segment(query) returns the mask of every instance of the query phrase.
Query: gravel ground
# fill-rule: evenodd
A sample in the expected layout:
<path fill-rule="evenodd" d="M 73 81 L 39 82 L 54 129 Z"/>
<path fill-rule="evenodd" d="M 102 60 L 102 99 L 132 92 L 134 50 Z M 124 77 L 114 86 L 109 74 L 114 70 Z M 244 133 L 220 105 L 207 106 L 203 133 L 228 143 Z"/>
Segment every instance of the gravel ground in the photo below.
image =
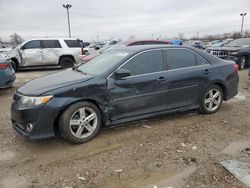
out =
<path fill-rule="evenodd" d="M 241 142 L 250 140 L 249 116 L 250 112 L 250 83 L 247 76 L 247 71 L 240 71 L 240 78 L 239 95 L 232 100 L 224 103 L 218 113 L 211 115 L 200 115 L 196 111 L 169 115 L 159 118 L 129 124 L 125 126 L 101 131 L 96 138 L 89 142 L 81 145 L 72 145 L 59 138 L 55 139 L 34 141 L 27 140 L 17 134 L 12 128 L 10 120 L 10 106 L 13 94 L 16 89 L 26 82 L 37 77 L 54 72 L 54 71 L 27 71 L 17 73 L 17 79 L 13 88 L 0 90 L 0 170 L 0 188 L 24 188 L 28 187 L 41 188 L 47 187 L 70 188 L 77 187 L 96 188 L 100 187 L 111 188 L 149 187 L 153 188 L 199 187 L 228 187 L 245 187 L 220 165 L 220 160 L 232 159 L 237 155 L 233 151 L 241 146 Z M 239 147 L 232 147 L 232 152 L 222 152 L 228 145 L 239 141 Z M 242 153 L 242 156 L 249 159 L 250 155 Z"/>

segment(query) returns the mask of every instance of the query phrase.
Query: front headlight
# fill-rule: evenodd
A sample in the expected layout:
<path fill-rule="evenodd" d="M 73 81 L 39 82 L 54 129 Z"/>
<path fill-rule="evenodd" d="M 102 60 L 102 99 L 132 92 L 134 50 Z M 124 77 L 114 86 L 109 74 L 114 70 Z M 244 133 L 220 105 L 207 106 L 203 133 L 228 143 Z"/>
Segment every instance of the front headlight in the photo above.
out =
<path fill-rule="evenodd" d="M 20 100 L 18 102 L 20 108 L 25 108 L 35 106 L 42 104 L 46 104 L 49 100 L 51 100 L 53 96 L 46 96 L 36 97 L 22 96 Z"/>

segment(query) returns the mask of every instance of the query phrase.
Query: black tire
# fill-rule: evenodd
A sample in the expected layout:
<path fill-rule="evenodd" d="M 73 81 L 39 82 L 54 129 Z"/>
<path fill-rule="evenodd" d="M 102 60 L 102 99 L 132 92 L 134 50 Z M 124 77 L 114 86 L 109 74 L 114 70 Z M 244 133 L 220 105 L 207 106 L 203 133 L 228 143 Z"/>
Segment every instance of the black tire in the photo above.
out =
<path fill-rule="evenodd" d="M 12 61 L 11 60 L 11 65 L 14 71 L 17 72 L 18 68 L 18 66 L 16 62 Z"/>
<path fill-rule="evenodd" d="M 80 144 L 89 141 L 95 137 L 99 130 L 101 126 L 101 115 L 100 111 L 97 106 L 92 103 L 83 101 L 85 102 L 79 102 L 75 103 L 67 108 L 60 117 L 59 120 L 59 130 L 62 135 L 68 142 L 76 144 Z M 82 127 L 81 136 L 84 136 L 83 132 L 85 131 L 87 136 L 82 138 L 80 138 L 76 136 L 72 127 L 74 126 L 70 125 L 70 120 L 74 120 L 74 116 L 78 116 L 77 111 L 83 108 L 86 109 L 92 109 L 93 111 L 96 115 L 96 119 L 88 122 L 89 124 L 87 125 L 91 125 L 91 121 L 97 121 L 96 125 L 91 128 L 95 127 L 90 135 L 88 135 L 89 133 L 88 128 L 87 130 L 83 124 Z M 80 126 L 76 127 L 77 131 L 75 132 L 78 132 L 79 127 Z M 75 120 L 77 121 L 82 118 L 79 117 L 80 118 Z M 88 116 L 83 119 L 86 119 L 90 116 Z"/>
<path fill-rule="evenodd" d="M 203 93 L 202 98 L 200 102 L 199 112 L 205 114 L 211 114 L 217 112 L 221 106 L 223 99 L 223 92 L 220 86 L 214 84 L 214 85 L 209 86 Z M 220 101 L 219 98 L 213 99 L 210 98 L 210 96 L 209 92 L 211 92 L 212 90 L 213 94 L 216 91 L 218 91 L 220 96 Z M 210 104 L 211 102 L 212 104 L 212 108 L 210 109 L 209 110 Z M 216 100 L 217 105 L 217 107 L 215 106 L 216 104 L 214 103 Z M 214 108 L 213 106 L 214 105 Z"/>
<path fill-rule="evenodd" d="M 63 57 L 60 61 L 59 63 L 62 68 L 65 69 L 73 67 L 75 62 L 73 62 L 75 61 L 68 57 Z"/>
<path fill-rule="evenodd" d="M 243 57 L 240 57 L 238 64 L 238 69 L 241 70 L 245 69 L 247 66 L 247 57 L 245 56 L 241 56 Z"/>

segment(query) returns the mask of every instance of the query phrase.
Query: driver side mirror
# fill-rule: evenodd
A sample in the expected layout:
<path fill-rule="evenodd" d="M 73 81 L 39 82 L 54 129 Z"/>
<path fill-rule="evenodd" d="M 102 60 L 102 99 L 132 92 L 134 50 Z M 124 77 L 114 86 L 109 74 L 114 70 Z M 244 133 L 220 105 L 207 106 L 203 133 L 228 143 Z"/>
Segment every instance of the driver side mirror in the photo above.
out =
<path fill-rule="evenodd" d="M 116 79 L 119 79 L 130 76 L 131 74 L 129 70 L 125 69 L 118 69 L 114 72 L 116 73 L 114 74 Z"/>

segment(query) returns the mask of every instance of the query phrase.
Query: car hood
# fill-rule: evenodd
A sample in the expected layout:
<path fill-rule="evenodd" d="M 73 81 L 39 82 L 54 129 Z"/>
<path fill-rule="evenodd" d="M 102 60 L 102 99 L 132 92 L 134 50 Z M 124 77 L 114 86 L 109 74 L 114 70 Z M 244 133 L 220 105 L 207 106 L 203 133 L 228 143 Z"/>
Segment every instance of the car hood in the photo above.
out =
<path fill-rule="evenodd" d="M 206 49 L 212 50 L 227 51 L 236 51 L 240 49 L 242 49 L 242 47 L 232 47 L 227 46 L 223 47 L 210 47 Z"/>
<path fill-rule="evenodd" d="M 17 92 L 23 94 L 23 95 L 34 96 L 41 95 L 52 90 L 79 83 L 84 82 L 93 78 L 93 75 L 85 75 L 79 72 L 75 71 L 71 69 L 66 69 L 68 70 L 58 72 L 56 73 L 50 74 L 46 76 L 32 80 L 28 82 L 17 90 Z"/>
<path fill-rule="evenodd" d="M 84 57 L 83 60 L 83 61 L 87 62 L 93 59 L 99 55 L 101 54 L 99 53 L 92 53 L 94 54 L 90 54 Z"/>

